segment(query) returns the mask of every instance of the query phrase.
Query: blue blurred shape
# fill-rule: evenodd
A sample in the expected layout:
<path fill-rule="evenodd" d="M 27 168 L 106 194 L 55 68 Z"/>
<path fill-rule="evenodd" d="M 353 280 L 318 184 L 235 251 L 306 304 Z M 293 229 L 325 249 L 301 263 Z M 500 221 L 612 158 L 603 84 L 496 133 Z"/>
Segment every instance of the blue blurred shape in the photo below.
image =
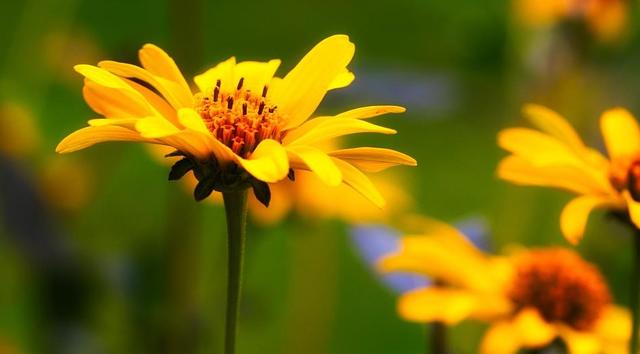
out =
<path fill-rule="evenodd" d="M 377 263 L 384 257 L 398 251 L 400 246 L 400 239 L 401 235 L 399 231 L 384 225 L 374 224 L 363 224 L 350 227 L 350 234 L 356 250 L 371 270 L 378 275 L 385 285 L 397 293 L 403 293 L 430 285 L 431 281 L 429 278 L 418 274 L 402 272 L 396 272 L 388 274 L 381 274 L 377 268 Z M 483 250 L 488 250 L 489 246 L 486 220 L 481 217 L 471 217 L 462 220 L 455 224 L 456 228 L 463 234 L 477 247 Z"/>
<path fill-rule="evenodd" d="M 400 234 L 395 230 L 383 225 L 358 225 L 351 228 L 350 233 L 356 249 L 371 269 L 380 276 L 386 286 L 398 293 L 402 293 L 427 286 L 431 283 L 426 277 L 417 274 L 400 272 L 388 274 L 379 274 L 376 265 L 379 260 L 385 256 L 395 252 L 399 249 L 399 242 Z"/>

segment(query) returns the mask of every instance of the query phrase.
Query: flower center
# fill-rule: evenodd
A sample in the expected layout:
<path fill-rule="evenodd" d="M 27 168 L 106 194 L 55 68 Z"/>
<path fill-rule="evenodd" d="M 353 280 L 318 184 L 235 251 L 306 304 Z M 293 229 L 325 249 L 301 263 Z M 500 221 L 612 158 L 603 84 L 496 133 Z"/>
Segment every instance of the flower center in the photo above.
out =
<path fill-rule="evenodd" d="M 609 179 L 612 185 L 616 190 L 620 191 L 628 190 L 633 199 L 640 202 L 640 157 L 634 158 L 620 159 L 612 160 L 609 173 Z"/>
<path fill-rule="evenodd" d="M 579 330 L 587 330 L 593 327 L 605 306 L 610 303 L 611 296 L 608 288 L 600 272 L 592 265 L 585 261 L 572 251 L 561 249 L 542 249 L 528 252 L 516 259 L 516 276 L 509 295 L 517 308 L 534 307 L 547 322 L 561 322 Z"/>
<path fill-rule="evenodd" d="M 277 106 L 269 104 L 266 100 L 267 86 L 264 87 L 260 95 L 243 88 L 244 78 L 241 77 L 234 92 L 221 92 L 221 83 L 219 79 L 210 95 L 205 93 L 196 94 L 196 109 L 209 130 L 215 138 L 230 148 L 238 155 L 247 158 L 263 139 L 270 139 L 281 141 L 282 137 L 280 116 L 277 111 Z"/>

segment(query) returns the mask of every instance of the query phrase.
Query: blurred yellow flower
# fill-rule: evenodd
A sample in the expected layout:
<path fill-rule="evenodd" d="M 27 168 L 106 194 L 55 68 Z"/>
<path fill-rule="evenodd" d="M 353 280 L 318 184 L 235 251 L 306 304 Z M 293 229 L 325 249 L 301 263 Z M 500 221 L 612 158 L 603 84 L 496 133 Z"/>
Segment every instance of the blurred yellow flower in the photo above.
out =
<path fill-rule="evenodd" d="M 342 136 L 364 132 L 394 134 L 395 130 L 369 123 L 365 119 L 387 113 L 400 113 L 405 109 L 397 106 L 373 106 L 354 109 L 334 116 L 310 118 L 328 90 L 348 86 L 355 76 L 346 68 L 353 56 L 355 48 L 346 35 L 335 35 L 320 42 L 283 78 L 273 77 L 281 60 L 262 62 L 237 62 L 233 57 L 195 77 L 197 93 L 193 93 L 173 60 L 158 47 L 147 43 L 139 52 L 142 67 L 110 61 L 100 62 L 98 66 L 78 65 L 74 69 L 85 76 L 84 97 L 88 104 L 106 118 L 89 120 L 89 126 L 67 136 L 57 147 L 59 153 L 73 152 L 103 141 L 135 141 L 170 146 L 177 150 L 175 155 L 184 156 L 172 169 L 169 179 L 179 179 L 192 169 L 199 182 L 194 193 L 197 200 L 205 199 L 213 190 L 226 191 L 250 185 L 261 202 L 268 204 L 270 197 L 269 185 L 288 177 L 295 178 L 295 170 L 310 170 L 327 185 L 336 186 L 345 183 L 364 195 L 376 205 L 383 206 L 384 199 L 362 171 L 379 171 L 395 165 L 416 165 L 415 160 L 404 154 L 388 149 L 366 147 L 323 151 L 318 144 Z"/>
<path fill-rule="evenodd" d="M 42 138 L 37 126 L 35 118 L 28 108 L 23 105 L 10 101 L 0 102 L 0 152 L 13 157 L 24 157 L 35 152 L 39 146 Z"/>
<path fill-rule="evenodd" d="M 586 146 L 568 122 L 558 114 L 544 107 L 533 105 L 526 105 L 523 113 L 541 131 L 525 128 L 510 128 L 502 130 L 498 136 L 498 145 L 512 154 L 501 161 L 497 170 L 499 177 L 517 184 L 561 188 L 580 195 L 564 206 L 560 222 L 562 231 L 567 240 L 573 244 L 577 244 L 583 236 L 590 212 L 595 208 L 603 208 L 627 214 L 636 227 L 640 227 L 640 129 L 634 117 L 627 111 L 620 108 L 609 110 L 603 113 L 600 119 L 600 127 L 609 156 L 609 160 L 599 152 Z"/>
<path fill-rule="evenodd" d="M 380 208 L 370 203 L 368 199 L 348 186 L 343 184 L 336 186 L 328 186 L 318 177 L 307 171 L 298 171 L 294 181 L 286 179 L 270 185 L 271 193 L 271 201 L 268 207 L 264 206 L 255 196 L 250 195 L 248 199 L 248 211 L 253 220 L 262 225 L 274 225 L 293 213 L 308 219 L 338 219 L 350 222 L 367 222 L 388 220 L 392 216 L 408 210 L 412 206 L 414 201 L 404 188 L 399 186 L 406 186 L 403 176 L 391 171 L 386 171 L 379 175 L 370 176 L 386 203 L 384 207 Z M 170 152 L 167 147 L 156 145 L 150 145 L 150 151 L 152 156 L 161 163 L 169 163 L 163 156 Z M 187 189 L 192 190 L 197 185 L 198 181 L 193 175 L 187 175 L 183 180 Z M 205 200 L 213 204 L 222 205 L 222 195 L 218 193 L 213 193 Z"/>
<path fill-rule="evenodd" d="M 612 39 L 622 32 L 626 25 L 628 14 L 628 5 L 626 0 L 515 0 L 515 12 L 519 19 L 526 24 L 536 26 L 553 24 L 561 21 L 565 21 L 575 19 L 584 21 L 589 30 L 602 39 Z"/>
<path fill-rule="evenodd" d="M 508 256 L 493 256 L 480 251 L 453 227 L 436 221 L 423 220 L 417 233 L 402 238 L 399 251 L 382 259 L 379 265 L 384 272 L 415 272 L 435 279 L 434 285 L 404 293 L 398 302 L 398 311 L 404 319 L 417 322 L 442 322 L 452 326 L 467 318 L 491 323 L 482 341 L 479 353 L 490 354 L 516 353 L 521 349 L 545 348 L 558 338 L 565 342 L 571 354 L 624 353 L 631 331 L 631 318 L 627 311 L 612 304 L 608 286 L 599 271 L 573 251 L 557 248 L 520 250 Z"/>

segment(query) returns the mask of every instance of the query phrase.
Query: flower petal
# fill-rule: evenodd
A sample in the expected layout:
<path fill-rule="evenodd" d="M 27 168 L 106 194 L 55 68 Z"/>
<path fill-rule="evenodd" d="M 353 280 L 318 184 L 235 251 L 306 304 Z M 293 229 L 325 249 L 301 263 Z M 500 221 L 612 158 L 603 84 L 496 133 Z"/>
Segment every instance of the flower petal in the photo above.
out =
<path fill-rule="evenodd" d="M 630 215 L 631 220 L 636 226 L 636 227 L 640 228 L 640 202 L 635 201 L 627 190 L 623 192 L 623 197 L 625 198 L 629 212 L 629 217 Z"/>
<path fill-rule="evenodd" d="M 111 125 L 115 126 L 119 126 L 130 129 L 135 130 L 135 125 L 139 120 L 139 118 L 100 118 L 98 119 L 92 119 L 88 121 L 89 125 L 94 127 Z"/>
<path fill-rule="evenodd" d="M 238 157 L 236 161 L 248 172 L 259 180 L 269 183 L 273 183 L 281 180 L 286 177 L 289 171 L 289 163 L 286 150 L 276 140 L 266 139 L 261 142 L 252 154 L 249 159 L 245 159 Z"/>
<path fill-rule="evenodd" d="M 291 167 L 295 169 L 306 169 L 313 172 L 325 183 L 330 186 L 338 186 L 342 181 L 342 174 L 336 165 L 326 153 L 316 148 L 308 146 L 291 146 L 286 148 L 290 158 Z"/>
<path fill-rule="evenodd" d="M 186 90 L 179 84 L 159 76 L 157 76 L 142 68 L 131 64 L 112 61 L 101 61 L 98 65 L 114 74 L 130 79 L 133 78 L 146 82 L 152 86 L 176 109 L 184 107 L 191 107 L 193 104 L 193 94 L 188 90 Z"/>
<path fill-rule="evenodd" d="M 176 111 L 166 100 L 155 92 L 144 86 L 131 80 L 127 79 L 123 79 L 125 82 L 137 91 L 144 97 L 148 104 L 152 106 L 158 114 L 162 116 L 173 124 L 178 125 L 179 124 Z"/>
<path fill-rule="evenodd" d="M 524 128 L 509 128 L 501 131 L 498 135 L 498 143 L 500 147 L 516 155 L 525 158 L 535 165 L 558 165 L 562 164 L 571 165 L 584 165 L 582 159 L 564 143 L 555 138 L 535 130 Z"/>
<path fill-rule="evenodd" d="M 618 307 L 620 306 L 608 305 L 603 311 L 595 327 L 595 332 L 604 340 L 613 344 L 616 343 L 626 345 L 629 340 L 632 329 L 631 328 L 631 314 L 626 308 Z"/>
<path fill-rule="evenodd" d="M 181 108 L 178 112 L 179 120 L 180 124 L 187 128 L 200 132 L 204 134 L 211 134 L 211 133 L 206 126 L 203 121 L 200 115 L 194 110 L 190 108 Z"/>
<path fill-rule="evenodd" d="M 229 92 L 235 88 L 238 82 L 233 82 L 233 69 L 236 65 L 236 61 L 235 57 L 231 57 L 228 59 L 219 63 L 214 67 L 209 69 L 203 73 L 194 77 L 194 81 L 200 90 L 200 92 L 210 94 L 216 84 L 217 80 L 221 80 L 221 89 L 224 91 Z"/>
<path fill-rule="evenodd" d="M 480 347 L 479 354 L 516 354 L 522 346 L 516 331 L 511 322 L 503 320 L 493 323 L 484 335 Z"/>
<path fill-rule="evenodd" d="M 304 134 L 296 138 L 292 137 L 286 136 L 283 142 L 286 146 L 293 145 L 310 145 L 341 136 L 359 133 L 369 133 L 396 134 L 395 130 L 377 125 L 357 119 L 348 119 L 333 117 L 323 121 L 312 129 L 309 130 Z"/>
<path fill-rule="evenodd" d="M 604 353 L 601 349 L 601 339 L 597 337 L 594 333 L 588 332 L 580 332 L 563 326 L 561 330 L 561 336 L 567 347 L 568 354 L 593 354 Z"/>
<path fill-rule="evenodd" d="M 152 139 L 148 139 L 143 137 L 137 132 L 133 130 L 117 126 L 113 126 L 107 125 L 108 126 L 86 127 L 76 131 L 66 137 L 60 142 L 56 148 L 56 152 L 61 153 L 69 153 L 86 148 L 98 143 L 110 141 L 129 141 L 152 142 L 156 142 Z"/>
<path fill-rule="evenodd" d="M 614 192 L 607 180 L 606 171 L 601 172 L 598 179 L 592 174 L 587 173 L 584 169 L 568 165 L 561 165 L 537 166 L 519 156 L 512 156 L 507 157 L 500 161 L 497 170 L 498 177 L 516 184 L 559 188 L 580 194 L 595 194 L 606 195 Z"/>
<path fill-rule="evenodd" d="M 438 321 L 450 325 L 456 324 L 470 316 L 477 304 L 475 296 L 470 292 L 461 290 L 447 289 L 436 287 L 429 287 L 408 292 L 400 297 L 398 304 L 398 310 L 401 317 L 409 321 L 422 322 L 431 322 Z"/>
<path fill-rule="evenodd" d="M 374 203 L 377 206 L 381 208 L 385 205 L 385 201 L 378 190 L 371 182 L 366 175 L 349 163 L 336 158 L 331 158 L 341 172 L 342 176 L 343 182 L 350 186 Z"/>
<path fill-rule="evenodd" d="M 283 79 L 278 85 L 271 90 L 269 96 L 271 102 L 277 105 L 280 112 L 289 118 L 284 130 L 298 126 L 311 116 L 325 95 L 330 86 L 338 74 L 343 73 L 353 56 L 356 48 L 346 35 L 334 35 L 318 43 Z"/>
<path fill-rule="evenodd" d="M 162 49 L 152 44 L 145 44 L 139 51 L 139 58 L 143 68 L 150 72 L 152 74 L 174 82 L 181 86 L 184 91 L 190 91 L 190 88 L 176 64 L 174 60 Z"/>
<path fill-rule="evenodd" d="M 601 197 L 589 195 L 585 195 L 573 199 L 563 208 L 560 221 L 562 233 L 569 242 L 574 245 L 577 245 L 583 237 L 589 215 L 594 208 L 609 206 L 616 206 L 612 202 L 610 198 Z"/>
<path fill-rule="evenodd" d="M 416 166 L 417 164 L 416 160 L 407 155 L 394 150 L 381 148 L 363 147 L 355 148 L 336 150 L 329 153 L 328 155 L 341 159 L 350 163 L 360 170 L 368 172 L 378 172 L 393 166 L 399 165 Z"/>
<path fill-rule="evenodd" d="M 640 153 L 640 129 L 636 120 L 631 113 L 624 109 L 618 108 L 604 112 L 600 120 L 601 129 L 608 152 L 611 159 L 634 157 Z"/>
<path fill-rule="evenodd" d="M 86 80 L 83 89 L 83 96 L 88 105 L 96 112 L 106 117 L 146 117 L 154 113 L 149 105 L 140 97 L 124 90 L 103 86 L 91 80 Z"/>
<path fill-rule="evenodd" d="M 530 308 L 525 308 L 518 313 L 513 321 L 513 324 L 516 329 L 520 340 L 523 346 L 535 348 L 543 347 L 550 343 L 558 334 L 554 327 L 543 319 L 537 310 Z"/>
<path fill-rule="evenodd" d="M 557 113 L 543 106 L 532 104 L 524 105 L 523 111 L 529 120 L 541 130 L 559 139 L 575 149 L 577 152 L 585 148 L 584 143 L 575 130 L 564 118 Z"/>
<path fill-rule="evenodd" d="M 328 89 L 330 90 L 342 88 L 348 86 L 352 83 L 355 78 L 355 75 L 351 72 L 345 68 L 342 72 L 337 75 L 330 84 Z"/>

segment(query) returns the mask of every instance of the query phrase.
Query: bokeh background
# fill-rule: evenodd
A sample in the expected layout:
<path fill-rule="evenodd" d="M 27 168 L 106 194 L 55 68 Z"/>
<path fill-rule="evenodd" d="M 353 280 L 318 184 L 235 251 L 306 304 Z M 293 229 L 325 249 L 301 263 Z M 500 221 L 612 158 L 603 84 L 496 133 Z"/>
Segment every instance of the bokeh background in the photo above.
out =
<path fill-rule="evenodd" d="M 530 4 L 500 0 L 295 1 L 291 0 L 253 1 L 158 0 L 154 1 L 12 0 L 0 2 L 0 354 L 37 353 L 217 353 L 222 349 L 225 277 L 225 229 L 223 209 L 214 201 L 196 204 L 184 184 L 167 182 L 168 167 L 153 151 L 136 144 L 106 144 L 64 157 L 53 153 L 57 142 L 95 116 L 81 98 L 82 79 L 71 66 L 107 59 L 136 63 L 137 48 L 150 41 L 169 51 L 188 78 L 233 55 L 242 60 L 284 59 L 279 74 L 285 74 L 318 40 L 335 33 L 347 33 L 358 48 L 351 67 L 357 78 L 351 87 L 329 93 L 319 112 L 333 113 L 367 104 L 391 103 L 407 106 L 408 113 L 377 120 L 400 131 L 396 136 L 360 136 L 343 144 L 358 142 L 396 148 L 417 158 L 418 168 L 399 168 L 380 178 L 389 203 L 388 211 L 369 210 L 354 196 L 318 185 L 295 193 L 303 202 L 293 204 L 274 197 L 275 215 L 255 208 L 250 221 L 238 346 L 241 353 L 326 354 L 424 353 L 428 328 L 400 320 L 395 313 L 396 296 L 361 259 L 348 232 L 355 222 L 390 222 L 400 213 L 417 212 L 454 223 L 472 221 L 496 252 L 511 244 L 567 246 L 559 231 L 558 215 L 568 195 L 555 191 L 511 186 L 495 178 L 495 166 L 503 153 L 496 147 L 496 132 L 503 127 L 525 124 L 519 110 L 525 101 L 545 104 L 566 115 L 590 144 L 602 147 L 596 119 L 605 108 L 621 105 L 640 115 L 640 49 L 634 2 L 602 0 L 596 11 L 581 8 L 590 1 L 576 1 L 575 8 L 561 15 L 544 8 L 547 0 Z M 617 302 L 626 305 L 626 280 L 629 276 L 629 232 L 602 213 L 594 213 L 579 252 L 600 266 L 610 283 Z M 450 331 L 452 353 L 474 353 L 484 326 L 468 322 Z M 295 194 L 289 185 L 279 195 Z"/>

